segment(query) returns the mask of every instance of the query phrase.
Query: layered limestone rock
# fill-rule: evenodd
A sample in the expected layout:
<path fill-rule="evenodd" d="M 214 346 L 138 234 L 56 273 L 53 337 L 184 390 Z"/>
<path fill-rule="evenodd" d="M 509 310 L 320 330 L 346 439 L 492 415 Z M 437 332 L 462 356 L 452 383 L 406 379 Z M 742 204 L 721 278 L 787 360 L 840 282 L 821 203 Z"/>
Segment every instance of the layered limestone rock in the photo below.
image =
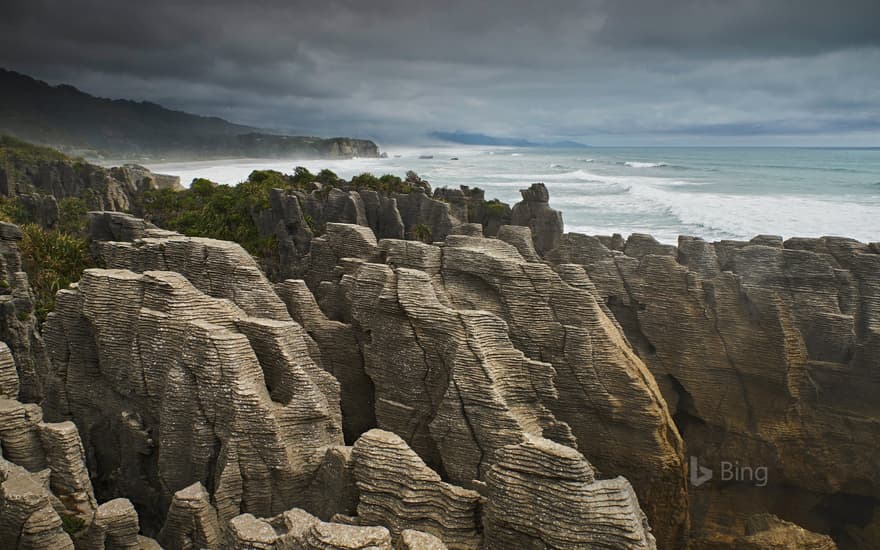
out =
<path fill-rule="evenodd" d="M 423 238 L 434 241 L 441 241 L 452 232 L 452 228 L 463 222 L 454 216 L 450 204 L 431 198 L 419 188 L 414 188 L 412 192 L 405 194 L 398 193 L 394 195 L 404 225 L 406 237 L 418 239 Z M 422 226 L 428 230 L 428 234 L 424 237 L 418 235 L 419 231 L 418 226 Z"/>
<path fill-rule="evenodd" d="M 123 215 L 100 212 L 90 213 L 90 226 L 98 257 L 107 268 L 125 269 L 137 272 L 170 270 L 179 273 L 198 289 L 211 297 L 227 299 L 252 316 L 284 321 L 291 320 L 285 306 L 274 292 L 271 284 L 248 253 L 236 243 L 205 238 L 183 236 L 176 233 L 151 228 L 141 220 Z M 129 229 L 120 232 L 119 226 Z M 107 240 L 109 236 L 116 240 Z"/>
<path fill-rule="evenodd" d="M 374 526 L 358 526 L 324 522 L 300 509 L 292 509 L 269 519 L 261 519 L 249 514 L 240 515 L 229 522 L 223 547 L 232 550 L 272 550 L 280 548 L 288 548 L 298 550 L 392 550 L 390 533 L 386 528 Z"/>
<path fill-rule="evenodd" d="M 23 238 L 18 226 L 0 221 L 0 341 L 4 342 L 11 353 L 15 369 L 18 388 L 16 395 L 7 395 L 28 402 L 39 402 L 43 395 L 43 379 L 50 368 L 42 340 L 37 327 L 37 321 L 34 313 L 35 300 L 30 288 L 27 274 L 23 271 L 18 243 Z M 9 368 L 9 356 L 0 353 L 0 360 L 3 364 L 0 374 L 9 385 L 1 393 L 11 392 L 12 379 Z"/>
<path fill-rule="evenodd" d="M 341 280 L 351 304 L 351 313 L 362 333 L 365 370 L 373 381 L 376 393 L 375 410 L 379 427 L 399 434 L 429 465 L 446 473 L 452 482 L 466 486 L 481 478 L 492 462 L 494 450 L 520 441 L 525 432 L 548 436 L 573 445 L 574 441 L 568 426 L 556 420 L 543 402 L 556 396 L 552 380 L 554 373 L 551 365 L 528 359 L 510 343 L 503 320 L 486 311 L 459 311 L 442 304 L 435 292 L 429 275 L 423 271 L 366 263 L 352 275 L 345 275 Z"/>
<path fill-rule="evenodd" d="M 548 440 L 527 435 L 522 443 L 505 447 L 496 453 L 496 460 L 486 476 L 486 504 L 483 516 L 486 549 L 534 548 L 549 549 L 602 548 L 655 549 L 656 544 L 644 515 L 639 508 L 638 501 L 629 483 L 623 478 L 596 480 L 591 465 L 576 451 Z"/>
<path fill-rule="evenodd" d="M 301 324 L 319 348 L 323 367 L 339 381 L 341 389 L 341 406 L 343 418 L 343 426 L 346 442 L 353 443 L 362 433 L 376 426 L 374 407 L 374 392 L 372 380 L 367 376 L 356 332 L 351 325 L 328 319 L 321 310 L 303 280 L 288 280 L 276 286 L 277 293 L 282 298 L 295 321 Z"/>
<path fill-rule="evenodd" d="M 398 435 L 382 430 L 371 430 L 363 435 L 355 444 L 352 452 L 353 470 L 360 496 L 357 508 L 357 521 L 365 525 L 386 525 L 395 539 L 401 538 L 406 530 L 422 531 L 435 536 L 451 549 L 478 549 L 481 542 L 478 513 L 479 493 L 443 482 L 438 474 L 426 466 Z M 418 538 L 413 534 L 409 538 Z"/>
<path fill-rule="evenodd" d="M 218 548 L 222 540 L 222 531 L 216 510 L 210 501 L 210 495 L 199 481 L 174 493 L 163 528 L 156 539 L 165 547 L 184 550 L 193 550 L 205 548 Z"/>
<path fill-rule="evenodd" d="M 50 398 L 44 407 L 55 417 L 73 419 L 81 431 L 100 499 L 124 495 L 136 505 L 146 530 L 156 533 L 176 492 L 200 481 L 211 495 L 222 523 L 246 510 L 267 517 L 297 505 L 308 507 L 317 496 L 310 492 L 313 475 L 322 462 L 326 448 L 342 444 L 338 382 L 311 360 L 304 330 L 293 321 L 252 317 L 229 301 L 207 297 L 176 272 L 87 270 L 78 286 L 58 293 L 57 308 L 46 321 L 46 339 L 53 361 Z M 170 245 L 189 257 L 187 241 L 177 241 Z M 209 272 L 200 274 L 203 282 L 221 283 Z M 237 298 L 259 310 L 253 293 L 245 299 Z M 203 266 L 211 266 L 213 255 L 209 252 Z M 219 254 L 219 265 L 233 258 Z"/>
<path fill-rule="evenodd" d="M 558 274 L 545 264 L 526 262 L 514 247 L 499 240 L 450 235 L 442 248 L 402 241 L 381 241 L 389 265 L 417 268 L 434 275 L 433 282 L 447 304 L 459 310 L 482 310 L 492 312 L 506 322 L 505 328 L 513 345 L 532 360 L 549 362 L 555 369 L 555 395 L 541 395 L 541 400 L 553 413 L 555 418 L 569 425 L 580 450 L 606 475 L 624 475 L 632 482 L 663 546 L 682 545 L 688 530 L 687 492 L 683 445 L 655 380 L 642 362 L 631 350 L 619 327 L 595 297 L 595 289 L 580 266 L 560 266 Z M 528 228 L 506 231 L 499 234 L 526 248 Z"/>
<path fill-rule="evenodd" d="M 0 547 L 15 550 L 20 548 L 27 549 L 49 548 L 63 550 L 73 550 L 74 545 L 69 535 L 63 530 L 61 518 L 54 508 L 53 503 L 54 499 L 40 476 L 29 472 L 20 466 L 0 457 Z"/>
<path fill-rule="evenodd" d="M 837 546 L 830 537 L 810 532 L 792 523 L 783 521 L 776 517 L 768 514 L 762 514 L 750 518 L 746 527 L 746 535 L 735 540 L 731 546 L 736 550 L 837 550 Z"/>
<path fill-rule="evenodd" d="M 562 213 L 549 206 L 549 193 L 543 183 L 534 183 L 527 189 L 521 190 L 522 200 L 513 206 L 511 214 L 511 225 L 526 226 L 531 229 L 536 251 L 542 255 L 558 247 L 563 231 L 563 224 Z"/>
<path fill-rule="evenodd" d="M 13 399 L 17 399 L 19 394 L 19 380 L 14 359 L 8 346 L 4 343 L 0 341 L 0 398 Z"/>
<path fill-rule="evenodd" d="M 846 540 L 857 540 L 872 534 L 857 534 L 880 506 L 880 469 L 875 450 L 880 447 L 880 379 L 875 374 L 880 371 L 880 254 L 870 246 L 845 238 L 789 239 L 759 237 L 750 242 L 723 241 L 714 243 L 683 236 L 675 248 L 635 234 L 618 250 L 609 249 L 599 238 L 567 234 L 558 249 L 548 256 L 555 262 L 580 264 L 586 269 L 601 299 L 608 304 L 636 350 L 657 379 L 691 453 L 718 474 L 722 461 L 747 467 L 752 476 L 722 487 L 715 480 L 692 491 L 693 515 L 697 537 L 722 532 L 743 534 L 750 515 L 768 511 L 824 533 L 835 529 Z M 852 509 L 853 514 L 834 514 L 830 508 Z M 756 468 L 764 468 L 763 481 L 754 477 Z M 868 546 L 880 544 L 880 540 L 866 538 Z"/>

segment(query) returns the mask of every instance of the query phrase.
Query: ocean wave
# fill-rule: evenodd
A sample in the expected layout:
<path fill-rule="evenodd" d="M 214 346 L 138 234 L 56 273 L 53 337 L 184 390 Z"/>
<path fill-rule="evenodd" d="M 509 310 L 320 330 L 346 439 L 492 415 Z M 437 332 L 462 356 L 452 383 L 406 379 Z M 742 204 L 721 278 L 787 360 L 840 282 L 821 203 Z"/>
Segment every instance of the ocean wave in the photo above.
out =
<path fill-rule="evenodd" d="M 578 158 L 577 160 L 578 162 L 589 163 L 593 163 L 594 161 L 594 159 L 590 158 Z"/>
<path fill-rule="evenodd" d="M 633 168 L 648 168 L 665 167 L 670 166 L 664 162 L 653 162 L 631 161 L 626 161 L 621 164 Z"/>
<path fill-rule="evenodd" d="M 511 155 L 509 156 L 518 157 L 522 156 L 522 154 L 520 153 L 511 153 Z"/>

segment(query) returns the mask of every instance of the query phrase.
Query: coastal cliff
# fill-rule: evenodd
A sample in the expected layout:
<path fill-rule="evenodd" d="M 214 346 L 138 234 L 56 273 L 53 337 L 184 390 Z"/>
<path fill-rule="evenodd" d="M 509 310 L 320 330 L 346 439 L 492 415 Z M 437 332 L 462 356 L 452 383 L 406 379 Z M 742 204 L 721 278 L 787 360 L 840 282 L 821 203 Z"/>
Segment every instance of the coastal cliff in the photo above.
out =
<path fill-rule="evenodd" d="M 0 348 L 0 543 L 9 548 L 412 548 L 626 548 L 875 548 L 880 542 L 879 462 L 880 245 L 839 238 L 804 239 L 763 236 L 740 242 L 681 237 L 676 247 L 643 235 L 594 236 L 566 232 L 544 185 L 531 185 L 512 208 L 470 188 L 434 189 L 420 177 L 342 179 L 301 172 L 288 176 L 260 172 L 241 185 L 254 200 L 226 214 L 250 231 L 236 233 L 243 244 L 168 230 L 186 206 L 204 212 L 232 196 L 205 180 L 188 191 L 152 188 L 171 203 L 142 202 L 151 222 L 113 209 L 89 213 L 88 235 L 95 266 L 57 294 L 54 309 L 40 325 L 18 251 L 20 232 L 11 223 L 0 226 L 7 304 Z M 144 174 L 128 167 L 107 172 L 121 183 Z M 274 249 L 248 248 L 268 238 L 277 244 Z"/>

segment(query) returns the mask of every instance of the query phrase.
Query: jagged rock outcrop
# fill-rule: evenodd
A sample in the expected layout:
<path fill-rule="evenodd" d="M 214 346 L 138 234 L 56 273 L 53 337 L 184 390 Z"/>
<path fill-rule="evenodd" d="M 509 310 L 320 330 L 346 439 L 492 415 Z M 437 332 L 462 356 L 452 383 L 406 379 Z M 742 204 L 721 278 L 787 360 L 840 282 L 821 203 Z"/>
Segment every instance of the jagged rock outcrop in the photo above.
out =
<path fill-rule="evenodd" d="M 561 212 L 549 207 L 549 193 L 543 183 L 534 183 L 527 189 L 521 190 L 522 200 L 514 205 L 511 212 L 511 225 L 528 226 L 531 230 L 536 251 L 542 255 L 558 247 L 563 231 L 564 226 Z"/>
<path fill-rule="evenodd" d="M 8 346 L 4 343 L 0 341 L 0 398 L 13 399 L 17 399 L 19 394 L 19 380 L 14 359 Z"/>
<path fill-rule="evenodd" d="M 600 548 L 655 549 L 656 544 L 632 488 L 623 477 L 596 481 L 591 465 L 576 451 L 542 438 L 527 435 L 522 443 L 505 447 L 496 453 L 496 460 L 486 476 L 486 506 L 483 517 L 486 549 L 532 548 L 553 549 Z"/>
<path fill-rule="evenodd" d="M 247 550 L 273 550 L 279 548 L 288 548 L 296 550 L 392 550 L 390 533 L 386 528 L 374 526 L 358 526 L 339 523 L 324 522 L 300 509 L 292 509 L 272 518 L 261 519 L 249 514 L 240 515 L 229 522 L 224 548 Z"/>
<path fill-rule="evenodd" d="M 360 494 L 357 510 L 357 520 L 366 525 L 385 525 L 390 531 L 393 538 L 399 539 L 407 529 L 421 531 L 434 535 L 452 549 L 477 549 L 480 545 L 478 510 L 479 493 L 443 482 L 438 474 L 426 466 L 397 434 L 381 430 L 371 430 L 360 437 L 352 451 L 353 470 Z"/>
<path fill-rule="evenodd" d="M 49 369 L 48 361 L 42 339 L 37 329 L 37 321 L 34 313 L 35 300 L 30 288 L 27 274 L 23 271 L 18 243 L 23 238 L 18 226 L 0 221 L 0 341 L 4 342 L 11 353 L 16 370 L 19 388 L 18 393 L 15 397 L 27 402 L 38 402 L 43 396 L 43 379 Z M 4 361 L 8 371 L 8 356 Z M 11 377 L 7 376 L 8 383 L 13 384 Z"/>
<path fill-rule="evenodd" d="M 735 540 L 731 546 L 736 550 L 837 550 L 837 546 L 830 537 L 810 532 L 792 523 L 783 521 L 776 517 L 769 514 L 760 514 L 749 519 L 746 526 L 746 535 Z"/>
<path fill-rule="evenodd" d="M 343 419 L 343 426 L 346 442 L 353 443 L 363 433 L 376 426 L 373 383 L 364 370 L 364 364 L 356 331 L 348 324 L 328 319 L 321 310 L 304 281 L 298 280 L 288 280 L 276 286 L 277 293 L 283 299 L 293 319 L 301 325 L 315 342 L 320 351 L 322 366 L 339 381 L 341 389 L 341 404 Z"/>
<path fill-rule="evenodd" d="M 162 529 L 157 538 L 164 547 L 185 550 L 194 550 L 206 548 L 217 548 L 222 540 L 222 531 L 216 510 L 210 501 L 210 495 L 199 481 L 189 486 L 176 492 L 173 497 Z"/>
<path fill-rule="evenodd" d="M 446 550 L 448 547 L 438 538 L 433 535 L 419 531 L 409 529 L 402 531 L 394 550 Z"/>
<path fill-rule="evenodd" d="M 153 228 L 142 221 L 123 214 L 92 212 L 90 216 L 90 232 L 95 242 L 96 253 L 103 264 L 109 268 L 130 270 L 137 272 L 170 270 L 181 274 L 198 289 L 212 297 L 229 300 L 249 315 L 288 322 L 290 317 L 284 304 L 274 292 L 272 285 L 261 271 L 252 257 L 236 243 L 205 238 L 191 237 Z M 110 237 L 117 240 L 106 240 Z"/>
<path fill-rule="evenodd" d="M 452 482 L 466 486 L 481 478 L 492 462 L 494 450 L 520 441 L 526 431 L 574 444 L 569 427 L 554 418 L 543 402 L 557 395 L 551 380 L 555 372 L 550 364 L 530 360 L 513 347 L 507 336 L 505 323 L 487 311 L 457 311 L 440 302 L 427 272 L 369 263 L 363 265 L 352 275 L 345 275 L 341 280 L 351 304 L 351 313 L 362 333 L 365 368 L 376 389 L 375 411 L 379 427 L 399 434 L 429 465 L 446 473 Z"/>
<path fill-rule="evenodd" d="M 849 239 L 835 238 L 781 240 L 764 236 L 749 242 L 724 241 L 713 243 L 681 236 L 678 247 L 664 246 L 642 235 L 631 236 L 621 251 L 608 249 L 599 238 L 567 234 L 558 249 L 548 256 L 555 262 L 576 263 L 585 267 L 601 299 L 608 304 L 636 350 L 656 377 L 690 451 L 719 476 L 722 461 L 765 470 L 766 485 L 753 477 L 720 487 L 715 480 L 692 491 L 692 513 L 697 537 L 720 533 L 743 534 L 748 516 L 766 511 L 804 523 L 805 527 L 826 532 L 834 530 L 847 541 L 872 535 L 858 534 L 880 507 L 880 467 L 875 450 L 880 447 L 880 380 L 875 373 L 880 372 L 880 254 L 869 246 Z M 829 513 L 830 508 L 852 509 L 853 515 Z M 880 544 L 880 540 L 867 538 L 869 546 Z"/>
<path fill-rule="evenodd" d="M 594 287 L 580 266 L 562 265 L 557 274 L 548 265 L 526 262 L 513 246 L 499 240 L 450 235 L 442 248 L 412 242 L 384 241 L 380 243 L 390 265 L 417 268 L 434 275 L 433 281 L 446 303 L 459 310 L 488 310 L 504 320 L 512 344 L 532 360 L 548 362 L 553 365 L 555 396 L 542 396 L 542 401 L 552 412 L 555 418 L 569 425 L 580 450 L 605 474 L 626 476 L 633 484 L 662 544 L 669 547 L 683 544 L 688 532 L 688 502 L 683 444 L 656 383 L 644 364 L 633 352 L 607 310 L 596 299 Z M 526 247 L 528 228 L 518 228 L 509 233 L 517 235 L 520 246 Z"/>
<path fill-rule="evenodd" d="M 432 241 L 441 241 L 452 232 L 452 228 L 463 222 L 455 217 L 449 204 L 442 201 L 433 199 L 419 188 L 414 188 L 412 192 L 406 194 L 398 193 L 394 195 L 405 229 L 405 235 L 410 238 L 426 238 Z M 428 234 L 424 236 L 419 236 L 418 225 L 428 229 Z"/>
<path fill-rule="evenodd" d="M 497 200 L 485 201 L 485 191 L 479 188 L 472 188 L 462 184 L 458 189 L 443 187 L 434 189 L 433 197 L 449 204 L 453 216 L 463 222 L 480 224 L 485 236 L 496 236 L 500 228 L 510 223 L 511 215 L 511 210 L 508 205 Z M 393 236 L 379 235 L 380 238 L 396 238 Z"/>
<path fill-rule="evenodd" d="M 145 530 L 157 532 L 175 492 L 200 481 L 211 494 L 221 523 L 246 510 L 267 517 L 296 505 L 307 506 L 316 496 L 309 493 L 313 475 L 323 459 L 326 448 L 342 444 L 341 419 L 338 406 L 338 382 L 312 362 L 303 329 L 293 321 L 252 317 L 230 302 L 205 296 L 179 273 L 150 271 L 138 274 L 127 270 L 87 270 L 78 286 L 58 293 L 57 310 L 46 319 L 46 339 L 53 363 L 50 398 L 44 406 L 55 417 L 72 419 L 78 426 L 89 455 L 99 499 L 125 495 L 138 507 Z M 260 312 L 260 301 L 242 300 Z M 221 281 L 201 272 L 202 281 Z M 235 257 L 220 255 L 221 264 Z M 210 267 L 212 253 L 205 260 Z"/>
<path fill-rule="evenodd" d="M 25 549 L 52 548 L 62 550 L 73 550 L 74 546 L 70 536 L 63 530 L 61 518 L 53 507 L 53 499 L 44 482 L 38 475 L 30 473 L 26 469 L 0 457 L 0 547 L 15 550 L 20 548 Z"/>

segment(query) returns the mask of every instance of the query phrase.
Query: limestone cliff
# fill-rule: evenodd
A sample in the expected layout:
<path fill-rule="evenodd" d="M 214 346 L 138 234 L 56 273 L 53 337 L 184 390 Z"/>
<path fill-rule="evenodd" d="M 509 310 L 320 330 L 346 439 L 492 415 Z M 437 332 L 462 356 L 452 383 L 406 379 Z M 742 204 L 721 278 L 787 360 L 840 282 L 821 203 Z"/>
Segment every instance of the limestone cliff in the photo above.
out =
<path fill-rule="evenodd" d="M 791 239 L 760 237 L 750 242 L 710 242 L 681 236 L 678 247 L 663 245 L 644 235 L 632 235 L 619 250 L 610 249 L 599 238 L 570 234 L 549 257 L 562 268 L 565 263 L 578 263 L 587 271 L 601 300 L 612 310 L 631 343 L 657 379 L 692 456 L 718 471 L 722 462 L 766 470 L 765 484 L 752 478 L 728 484 L 712 482 L 692 491 L 692 512 L 696 536 L 712 537 L 723 532 L 743 533 L 750 515 L 769 511 L 820 532 L 838 531 L 842 539 L 865 548 L 880 544 L 876 534 L 880 488 L 880 467 L 875 450 L 880 447 L 880 377 L 880 304 L 878 300 L 880 256 L 874 247 L 843 238 Z M 841 515 L 831 509 L 852 511 Z"/>

